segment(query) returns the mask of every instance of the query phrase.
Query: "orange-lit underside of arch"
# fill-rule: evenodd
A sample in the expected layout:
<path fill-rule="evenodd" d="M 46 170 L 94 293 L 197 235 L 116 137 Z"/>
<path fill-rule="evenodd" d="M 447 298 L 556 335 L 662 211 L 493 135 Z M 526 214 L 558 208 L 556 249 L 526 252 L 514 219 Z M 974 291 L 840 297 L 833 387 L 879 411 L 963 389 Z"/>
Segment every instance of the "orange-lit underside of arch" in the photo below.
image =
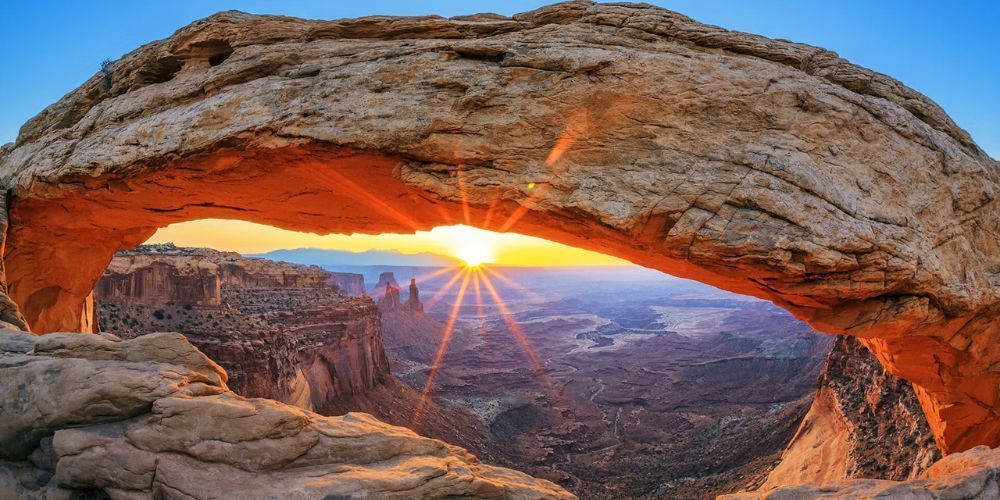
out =
<path fill-rule="evenodd" d="M 493 185 L 468 178 L 460 166 L 437 175 L 458 192 L 447 198 L 407 183 L 406 160 L 316 144 L 276 149 L 224 148 L 160 166 L 140 176 L 80 178 L 35 192 L 35 196 L 10 201 L 11 224 L 5 255 L 10 293 L 35 332 L 90 331 L 91 289 L 117 250 L 132 247 L 147 239 L 157 228 L 182 221 L 206 218 L 241 219 L 298 231 L 350 233 L 410 232 L 459 223 L 492 230 L 519 232 L 621 257 L 646 266 L 734 291 L 772 300 L 823 331 L 842 334 L 842 318 L 864 316 L 866 306 L 831 299 L 799 298 L 759 285 L 769 272 L 721 265 L 704 262 L 695 265 L 662 246 L 663 232 L 672 221 L 654 216 L 629 231 L 618 230 L 571 211 L 544 206 L 544 185 L 525 198 L 523 186 Z M 914 382 L 940 444 L 947 450 L 965 449 L 977 444 L 1000 444 L 1000 422 L 997 418 L 995 395 L 1000 376 L 945 340 L 961 330 L 974 342 L 992 338 L 996 311 L 984 311 L 973 317 L 942 320 L 928 327 L 921 316 L 907 325 L 905 315 L 865 330 L 854 330 L 891 370 Z M 982 345 L 979 352 L 993 353 L 995 346 Z"/>

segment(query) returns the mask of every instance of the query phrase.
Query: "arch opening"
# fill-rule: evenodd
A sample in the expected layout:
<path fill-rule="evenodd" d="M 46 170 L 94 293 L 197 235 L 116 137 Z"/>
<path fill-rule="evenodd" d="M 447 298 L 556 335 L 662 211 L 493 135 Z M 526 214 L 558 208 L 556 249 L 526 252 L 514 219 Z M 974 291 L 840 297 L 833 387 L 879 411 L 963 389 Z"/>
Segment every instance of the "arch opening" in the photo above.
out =
<path fill-rule="evenodd" d="M 0 147 L 10 223 L 4 242 L 0 320 L 37 332 L 94 330 L 91 287 L 117 249 L 133 247 L 165 224 L 208 217 L 250 220 L 285 228 L 322 232 L 406 232 L 457 223 L 501 231 L 517 231 L 610 254 L 653 268 L 771 301 L 823 332 L 851 335 L 867 346 L 890 371 L 913 382 L 938 444 L 945 454 L 981 445 L 1000 446 L 1000 186 L 1000 167 L 931 100 L 885 75 L 852 64 L 825 49 L 702 25 L 679 14 L 646 5 L 567 2 L 508 17 L 492 15 L 318 21 L 224 11 L 123 56 L 24 125 L 15 144 Z M 48 336 L 92 345 L 99 336 Z"/>
<path fill-rule="evenodd" d="M 946 318 L 925 298 L 891 295 L 873 300 L 844 299 L 844 289 L 857 298 L 853 283 L 830 278 L 830 287 L 816 285 L 814 278 L 790 275 L 781 250 L 751 251 L 757 237 L 767 239 L 767 225 L 752 224 L 740 230 L 750 247 L 723 247 L 701 232 L 712 220 L 687 221 L 697 209 L 646 213 L 626 227 L 618 227 L 579 208 L 560 208 L 559 170 L 509 177 L 492 169 L 418 164 L 402 158 L 317 144 L 264 149 L 230 146 L 153 166 L 140 175 L 82 177 L 36 189 L 32 197 L 12 198 L 9 209 L 11 224 L 4 254 L 10 293 L 35 332 L 93 330 L 92 289 L 117 250 L 134 247 L 168 224 L 211 217 L 264 223 L 285 229 L 323 233 L 408 233 L 456 223 L 504 233 L 511 230 L 626 259 L 643 266 L 773 302 L 823 332 L 857 335 L 890 371 L 913 382 L 941 449 L 947 452 L 1000 440 L 1000 422 L 995 415 L 1000 374 L 990 369 L 990 356 L 999 355 L 994 344 L 969 349 L 971 342 L 988 342 L 998 313 L 995 307 L 975 312 L 972 317 Z M 560 156 L 548 157 L 547 164 L 558 163 Z M 561 151 L 558 140 L 552 152 Z"/>
<path fill-rule="evenodd" d="M 200 221 L 173 225 L 159 231 L 141 250 L 118 253 L 94 293 L 100 329 L 126 338 L 153 331 L 179 331 L 229 372 L 229 387 L 244 396 L 272 398 L 326 414 L 363 410 L 383 420 L 472 450 L 479 458 L 560 483 L 575 492 L 637 495 L 687 475 L 705 476 L 673 492 L 726 492 L 745 487 L 745 477 L 759 476 L 784 447 L 812 400 L 810 395 L 833 338 L 818 334 L 770 304 L 552 243 L 549 255 L 537 255 L 542 244 L 516 235 L 489 233 L 460 226 L 442 227 L 417 235 L 307 235 L 232 221 Z M 322 265 L 327 272 L 363 278 L 361 291 L 347 280 L 339 290 L 372 295 L 381 317 L 381 340 L 390 365 L 371 352 L 382 349 L 352 339 L 374 334 L 363 301 L 324 292 L 310 272 L 274 262 L 274 269 L 260 268 L 260 259 Z M 361 250 L 375 247 L 437 253 L 364 257 L 375 260 L 343 262 L 344 254 L 319 251 L 322 247 Z M 457 259 L 469 243 L 490 250 L 494 262 L 473 266 Z M 191 248 L 203 246 L 240 250 L 254 261 Z M 711 435 L 716 445 L 706 451 L 697 443 Z M 286 346 L 310 339 L 305 352 Z M 516 252 L 523 244 L 533 259 Z M 273 360 L 283 360 L 288 366 L 275 368 Z M 771 460 L 749 460 L 765 453 Z"/>
<path fill-rule="evenodd" d="M 88 331 L 87 296 L 116 249 L 135 246 L 165 224 L 199 218 L 235 218 L 316 232 L 407 232 L 470 220 L 469 225 L 534 235 L 620 257 L 651 268 L 772 301 L 822 331 L 859 337 L 889 370 L 915 384 L 942 451 L 1000 444 L 1000 215 L 998 166 L 935 103 L 891 78 L 852 64 L 823 49 L 709 27 L 663 9 L 636 5 L 569 3 L 541 8 L 509 18 L 301 20 L 227 12 L 196 22 L 165 40 L 143 46 L 113 65 L 122 92 L 104 92 L 105 78 L 100 73 L 24 126 L 15 145 L 0 148 L 0 161 L 10 193 L 10 226 L 3 256 L 11 295 L 35 331 Z"/>

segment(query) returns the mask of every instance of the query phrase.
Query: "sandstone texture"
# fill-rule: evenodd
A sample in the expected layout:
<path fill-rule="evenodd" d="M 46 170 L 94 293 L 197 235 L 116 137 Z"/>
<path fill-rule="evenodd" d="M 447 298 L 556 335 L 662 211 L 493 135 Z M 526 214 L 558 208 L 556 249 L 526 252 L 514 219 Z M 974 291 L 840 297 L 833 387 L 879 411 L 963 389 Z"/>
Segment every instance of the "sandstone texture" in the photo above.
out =
<path fill-rule="evenodd" d="M 145 45 L 116 61 L 24 125 L 16 142 L 0 149 L 0 178 L 10 191 L 4 258 L 9 297 L 35 332 L 92 330 L 90 292 L 116 250 L 133 246 L 166 224 L 205 217 L 236 218 L 312 232 L 405 232 L 456 223 L 533 235 L 622 257 L 646 266 L 775 302 L 822 331 L 857 336 L 891 372 L 913 383 L 939 447 L 946 453 L 1000 443 L 1000 220 L 997 200 L 998 166 L 932 101 L 889 77 L 858 67 L 821 48 L 724 30 L 649 5 L 567 2 L 508 17 L 489 15 L 316 21 L 225 12 L 188 25 L 167 39 Z"/>
<path fill-rule="evenodd" d="M 817 483 L 795 486 L 786 486 L 761 493 L 744 493 L 718 496 L 719 500 L 755 500 L 860 499 L 892 499 L 896 498 L 938 500 L 950 499 L 973 500 L 992 500 L 1000 497 L 1000 449 L 981 446 L 964 452 L 952 454 L 937 462 L 915 480 L 902 482 L 885 480 L 863 479 L 843 482 Z"/>
<path fill-rule="evenodd" d="M 840 337 L 834 345 L 818 383 L 818 389 L 812 406 L 782 456 L 782 460 L 769 476 L 761 490 L 766 491 L 779 486 L 816 482 L 830 482 L 853 478 L 866 478 L 900 480 L 916 478 L 941 457 L 933 440 L 928 424 L 910 384 L 888 373 L 858 340 L 851 337 Z"/>
<path fill-rule="evenodd" d="M 421 434 L 463 447 L 488 460 L 492 455 L 485 445 L 483 424 L 469 413 L 421 399 L 421 393 L 393 378 L 382 342 L 381 312 L 370 298 L 347 297 L 331 290 L 329 277 L 347 276 L 352 287 L 363 275 L 347 273 L 329 273 L 314 267 L 261 259 L 247 259 L 236 254 L 201 248 L 180 248 L 170 245 L 143 245 L 134 250 L 117 254 L 95 290 L 100 329 L 128 339 L 163 329 L 176 330 L 228 372 L 227 386 L 241 396 L 268 398 L 333 417 L 360 410 L 390 424 L 411 428 Z M 192 279 L 214 284 L 218 303 L 206 304 L 196 287 L 193 293 L 155 293 L 162 291 L 185 291 Z M 397 305 L 396 312 L 422 310 L 416 285 L 411 279 L 411 293 L 404 308 Z M 417 423 L 412 417 L 420 406 L 424 415 Z M 427 349 L 436 349 L 436 342 L 427 344 Z M 438 335 L 442 325 L 435 325 Z"/>
<path fill-rule="evenodd" d="M 227 390 L 225 372 L 176 333 L 156 333 L 125 341 L 109 335 L 52 334 L 41 337 L 4 328 L 0 333 L 0 376 L 11 389 L 0 396 L 0 498 L 227 498 L 237 494 L 242 498 L 418 498 L 473 497 L 538 499 L 574 497 L 555 485 L 511 470 L 484 465 L 465 450 L 381 422 L 361 412 L 329 418 L 269 400 L 243 398 Z"/>
<path fill-rule="evenodd" d="M 333 280 L 343 293 L 353 296 L 360 296 L 365 295 L 365 289 L 364 278 L 363 274 L 338 272 L 329 272 L 333 276 Z"/>
<path fill-rule="evenodd" d="M 235 218 L 313 232 L 407 232 L 455 222 L 528 234 L 616 255 L 643 265 L 773 301 L 822 331 L 859 336 L 889 371 L 913 382 L 941 450 L 952 453 L 980 444 L 1000 445 L 1000 322 L 1000 216 L 997 203 L 998 166 L 933 102 L 889 77 L 853 65 L 828 50 L 705 26 L 679 14 L 645 5 L 568 2 L 505 18 L 493 15 L 313 21 L 224 11 L 125 55 L 24 125 L 16 142 L 0 149 L 0 178 L 10 190 L 10 223 L 4 257 L 10 296 L 35 332 L 90 329 L 87 297 L 116 250 L 133 246 L 166 224 L 205 217 Z"/>
<path fill-rule="evenodd" d="M 230 373 L 229 387 L 243 396 L 269 398 L 319 412 L 339 399 L 362 394 L 392 378 L 382 344 L 379 311 L 370 298 L 343 296 L 334 275 L 320 268 L 261 259 L 245 258 L 236 253 L 161 245 L 147 245 L 116 255 L 94 290 L 101 330 L 129 339 L 152 331 L 173 330 L 185 334 L 193 344 Z"/>

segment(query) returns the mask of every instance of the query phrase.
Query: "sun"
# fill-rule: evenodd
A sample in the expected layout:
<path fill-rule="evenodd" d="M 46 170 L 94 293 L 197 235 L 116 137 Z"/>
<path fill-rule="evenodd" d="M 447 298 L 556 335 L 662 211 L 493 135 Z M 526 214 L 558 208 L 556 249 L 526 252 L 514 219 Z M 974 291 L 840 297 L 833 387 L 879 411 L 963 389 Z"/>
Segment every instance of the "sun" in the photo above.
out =
<path fill-rule="evenodd" d="M 477 267 L 494 261 L 494 252 L 495 236 L 489 232 L 466 226 L 453 226 L 446 229 L 443 235 L 451 248 L 452 255 L 463 261 L 467 267 Z"/>
<path fill-rule="evenodd" d="M 492 261 L 492 256 L 490 250 L 484 246 L 471 245 L 457 250 L 455 256 L 464 261 L 466 267 L 477 267 L 485 263 L 488 263 Z"/>

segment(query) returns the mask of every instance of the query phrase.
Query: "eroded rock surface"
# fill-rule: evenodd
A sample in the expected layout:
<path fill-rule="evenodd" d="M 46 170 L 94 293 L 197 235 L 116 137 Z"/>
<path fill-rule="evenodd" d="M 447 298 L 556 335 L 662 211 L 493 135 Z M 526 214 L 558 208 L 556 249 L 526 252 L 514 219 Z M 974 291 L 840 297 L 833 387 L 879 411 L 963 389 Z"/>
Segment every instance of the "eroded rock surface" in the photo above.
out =
<path fill-rule="evenodd" d="M 925 417 L 910 384 L 888 373 L 858 340 L 850 337 L 839 337 L 836 342 L 819 379 L 817 392 L 811 408 L 782 456 L 782 460 L 771 473 L 761 490 L 765 491 L 781 486 L 818 482 L 833 482 L 851 478 L 863 478 L 901 480 L 917 478 L 941 456 L 934 442 Z"/>
<path fill-rule="evenodd" d="M 383 423 L 366 414 L 353 413 L 340 417 L 327 417 L 265 399 L 246 399 L 226 390 L 225 373 L 178 334 L 160 333 L 122 341 L 107 335 L 53 334 L 40 337 L 6 329 L 0 331 L 0 378 L 9 389 L 0 395 L 0 493 L 20 498 L 56 498 L 103 493 L 115 498 L 223 498 L 237 493 L 244 498 L 319 498 L 326 497 L 435 498 L 454 496 L 539 499 L 574 497 L 557 486 L 518 472 L 482 464 L 465 450 Z"/>
<path fill-rule="evenodd" d="M 983 445 L 964 452 L 950 455 L 937 462 L 915 480 L 902 482 L 898 481 L 867 479 L 780 487 L 763 493 L 745 493 L 719 496 L 719 500 L 757 500 L 862 499 L 891 498 L 904 498 L 938 500 L 950 499 L 973 500 L 992 500 L 1000 497 L 1000 448 L 991 449 Z"/>
<path fill-rule="evenodd" d="M 170 245 L 144 245 L 134 250 L 117 254 L 94 290 L 101 329 L 129 339 L 157 330 L 179 331 L 210 358 L 219 362 L 231 377 L 229 384 L 235 392 L 248 397 L 264 397 L 323 413 L 323 409 L 344 398 L 361 395 L 392 378 L 383 348 L 378 309 L 370 298 L 344 296 L 333 274 L 318 267 L 243 257 L 237 253 L 200 248 L 181 248 Z"/>
<path fill-rule="evenodd" d="M 913 382 L 940 448 L 946 453 L 1000 442 L 1000 222 L 996 193 L 1000 169 L 935 103 L 891 78 L 854 65 L 824 49 L 706 26 L 678 14 L 645 5 L 568 2 L 513 16 L 424 17 L 315 21 L 227 12 L 190 24 L 165 40 L 145 45 L 114 63 L 23 126 L 17 142 L 0 150 L 0 175 L 13 194 L 5 260 L 11 296 L 35 331 L 88 330 L 87 296 L 115 250 L 135 245 L 168 223 L 208 217 L 237 218 L 313 232 L 404 232 L 457 223 L 534 235 L 623 257 L 643 265 L 773 301 L 822 331 L 858 336 L 891 372 Z"/>

